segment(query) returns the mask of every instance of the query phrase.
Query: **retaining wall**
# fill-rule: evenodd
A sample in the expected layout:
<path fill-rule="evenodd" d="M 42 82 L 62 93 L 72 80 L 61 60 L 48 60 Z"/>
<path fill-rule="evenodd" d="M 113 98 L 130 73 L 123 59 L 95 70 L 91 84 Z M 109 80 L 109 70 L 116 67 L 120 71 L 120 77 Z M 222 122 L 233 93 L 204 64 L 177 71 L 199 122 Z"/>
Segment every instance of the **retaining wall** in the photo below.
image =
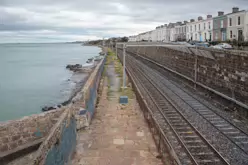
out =
<path fill-rule="evenodd" d="M 97 97 L 97 91 L 103 70 L 104 65 L 105 61 L 105 57 L 96 67 L 92 74 L 90 76 L 83 88 L 75 97 L 72 102 L 65 111 L 59 119 L 44 142 L 43 142 L 38 151 L 33 164 L 36 165 L 61 165 L 68 164 L 72 155 L 74 152 L 76 144 L 76 130 L 83 128 L 89 125 L 92 118 L 94 114 Z"/>
<path fill-rule="evenodd" d="M 194 81 L 198 82 L 202 84 L 236 100 L 248 106 L 248 52 L 240 51 L 231 51 L 210 49 L 200 48 L 199 49 L 183 47 L 184 46 L 167 45 L 169 46 L 158 47 L 154 46 L 144 47 L 140 46 L 134 47 L 128 47 L 126 50 L 144 56 L 160 64 L 189 78 Z"/>
<path fill-rule="evenodd" d="M 91 75 L 88 80 L 84 86 L 83 90 L 75 97 L 74 102 L 77 102 L 77 104 L 75 104 L 75 107 L 79 107 L 81 108 L 79 109 L 76 108 L 77 114 L 76 112 L 77 124 L 77 129 L 81 129 L 85 127 L 89 126 L 90 123 L 93 116 L 95 112 L 95 108 L 97 99 L 97 92 L 100 81 L 103 72 L 105 61 L 106 63 L 106 58 L 104 58 L 97 66 L 94 71 Z"/>

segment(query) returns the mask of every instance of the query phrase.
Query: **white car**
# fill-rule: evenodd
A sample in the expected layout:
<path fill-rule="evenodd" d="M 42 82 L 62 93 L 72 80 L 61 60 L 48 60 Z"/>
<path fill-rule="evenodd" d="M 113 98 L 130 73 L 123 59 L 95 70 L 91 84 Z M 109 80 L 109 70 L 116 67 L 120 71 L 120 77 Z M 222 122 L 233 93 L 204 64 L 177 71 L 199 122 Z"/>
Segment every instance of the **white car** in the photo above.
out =
<path fill-rule="evenodd" d="M 218 49 L 233 49 L 233 48 L 230 44 L 226 43 L 220 43 L 220 44 L 214 46 L 210 46 L 213 48 Z"/>

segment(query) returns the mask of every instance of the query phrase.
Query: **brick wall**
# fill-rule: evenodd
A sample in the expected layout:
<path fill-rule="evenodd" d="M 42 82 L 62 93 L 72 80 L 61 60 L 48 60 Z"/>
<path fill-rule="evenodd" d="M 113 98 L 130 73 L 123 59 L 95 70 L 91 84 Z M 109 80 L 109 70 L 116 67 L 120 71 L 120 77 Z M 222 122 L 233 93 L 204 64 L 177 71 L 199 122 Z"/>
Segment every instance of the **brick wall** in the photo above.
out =
<path fill-rule="evenodd" d="M 195 57 L 197 57 L 197 82 L 201 83 L 213 89 L 237 100 L 248 105 L 248 52 L 234 51 L 217 50 L 200 48 L 197 52 L 195 48 L 184 48 L 179 46 L 175 46 L 157 47 L 131 47 L 126 50 L 142 55 L 149 58 L 161 64 L 194 80 L 195 71 L 194 67 L 195 63 Z M 197 56 L 194 55 L 197 54 Z"/>

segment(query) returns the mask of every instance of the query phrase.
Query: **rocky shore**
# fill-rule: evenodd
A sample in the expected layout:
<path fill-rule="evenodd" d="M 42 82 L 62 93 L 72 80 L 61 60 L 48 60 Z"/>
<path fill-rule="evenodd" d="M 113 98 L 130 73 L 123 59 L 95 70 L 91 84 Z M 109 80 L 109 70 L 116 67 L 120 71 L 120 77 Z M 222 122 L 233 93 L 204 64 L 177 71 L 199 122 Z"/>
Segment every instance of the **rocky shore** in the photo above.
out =
<path fill-rule="evenodd" d="M 94 69 L 95 67 L 98 63 L 103 57 L 101 56 L 97 56 L 87 60 L 86 64 L 83 65 L 79 64 L 68 64 L 65 68 L 73 72 L 73 76 L 71 76 L 75 78 L 75 80 L 71 79 L 68 79 L 68 81 L 73 81 L 71 82 L 75 83 L 75 87 L 72 89 L 71 94 L 69 98 L 63 102 L 57 105 L 51 106 L 44 106 L 42 109 L 43 112 L 45 112 L 62 108 L 62 107 L 66 106 L 72 102 L 72 100 L 80 90 L 81 90 L 88 78 L 88 77 Z M 98 54 L 105 55 L 102 52 Z"/>

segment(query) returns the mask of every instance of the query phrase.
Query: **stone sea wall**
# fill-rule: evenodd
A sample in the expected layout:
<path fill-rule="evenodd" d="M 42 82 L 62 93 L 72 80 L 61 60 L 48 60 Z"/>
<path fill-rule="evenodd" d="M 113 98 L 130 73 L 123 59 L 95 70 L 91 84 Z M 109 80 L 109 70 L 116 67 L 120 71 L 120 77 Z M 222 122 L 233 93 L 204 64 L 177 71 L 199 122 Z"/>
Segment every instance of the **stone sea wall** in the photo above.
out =
<path fill-rule="evenodd" d="M 92 74 L 90 76 L 83 88 L 73 99 L 71 103 L 61 116 L 58 121 L 51 130 L 49 134 L 38 150 L 36 156 L 34 160 L 33 165 L 48 165 L 53 164 L 60 165 L 68 164 L 69 161 L 74 152 L 76 144 L 76 135 L 77 137 L 76 131 L 89 125 L 92 118 L 94 114 L 97 97 L 97 92 L 100 81 L 103 71 L 105 61 L 105 57 L 96 67 Z"/>
<path fill-rule="evenodd" d="M 248 52 L 242 51 L 235 51 L 221 50 L 201 48 L 196 49 L 175 45 L 169 45 L 161 47 L 152 46 L 146 47 L 142 46 L 136 47 L 130 47 L 126 50 L 143 56 L 144 56 L 160 64 L 169 69 L 181 74 L 198 83 L 200 83 L 210 88 L 244 104 L 248 106 Z"/>
<path fill-rule="evenodd" d="M 74 101 L 76 103 L 74 106 L 76 110 L 77 125 L 77 129 L 81 129 L 85 127 L 89 126 L 90 123 L 95 111 L 95 107 L 97 99 L 97 92 L 101 77 L 102 77 L 102 75 L 106 58 L 104 58 L 97 66 L 94 71 L 90 76 L 88 79 L 88 80 L 84 86 L 83 90 L 80 92 L 78 94 L 75 98 Z M 79 109 L 77 108 L 80 107 Z"/>
<path fill-rule="evenodd" d="M 24 150 L 23 149 L 31 147 L 35 145 L 39 145 L 44 139 L 48 134 L 50 130 L 54 125 L 61 114 L 65 110 L 60 110 L 58 111 L 52 111 L 36 115 L 29 116 L 19 120 L 11 121 L 8 122 L 0 125 L 0 162 L 6 160 L 4 159 L 9 159 L 8 156 L 10 155 L 14 155 L 20 151 Z"/>

